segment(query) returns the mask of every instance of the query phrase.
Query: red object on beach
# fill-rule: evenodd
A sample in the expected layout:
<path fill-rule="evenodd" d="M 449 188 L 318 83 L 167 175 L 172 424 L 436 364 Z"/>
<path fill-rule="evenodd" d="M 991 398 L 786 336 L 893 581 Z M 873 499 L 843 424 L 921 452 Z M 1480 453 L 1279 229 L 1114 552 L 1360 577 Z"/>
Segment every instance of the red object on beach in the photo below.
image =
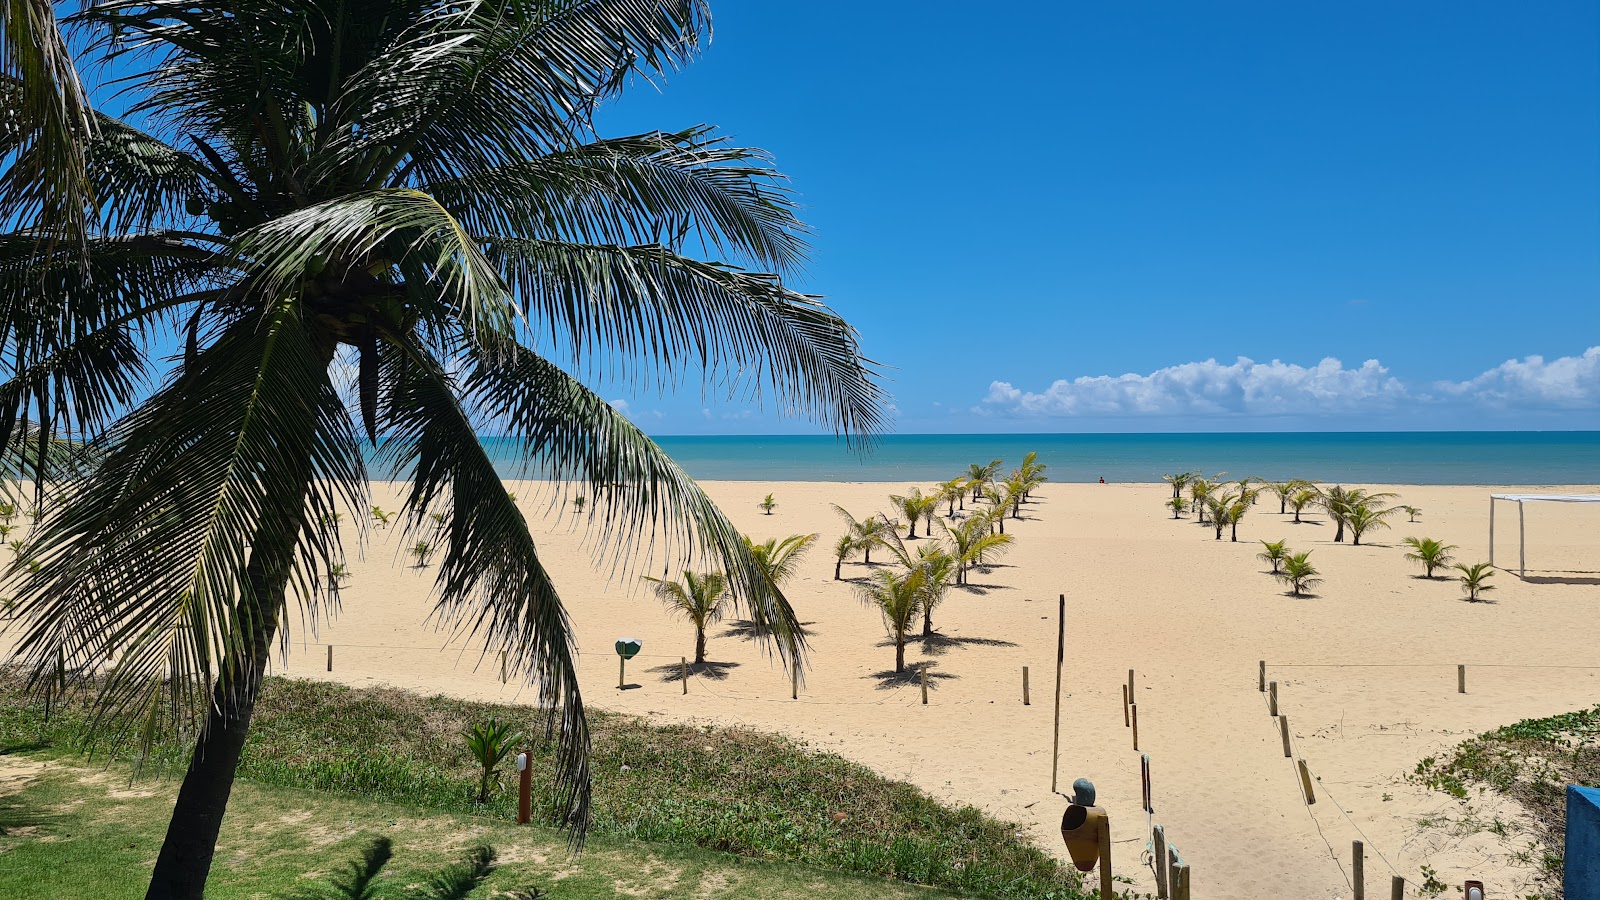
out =
<path fill-rule="evenodd" d="M 1100 484 L 1105 484 L 1106 482 L 1103 476 L 1102 476 L 1098 478 Z"/>

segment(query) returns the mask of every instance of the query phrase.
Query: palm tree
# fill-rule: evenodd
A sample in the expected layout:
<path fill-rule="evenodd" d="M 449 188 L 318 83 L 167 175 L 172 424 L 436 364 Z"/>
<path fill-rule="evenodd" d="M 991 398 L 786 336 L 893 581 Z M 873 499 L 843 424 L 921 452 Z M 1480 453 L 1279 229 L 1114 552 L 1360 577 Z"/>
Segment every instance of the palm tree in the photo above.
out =
<path fill-rule="evenodd" d="M 963 477 L 958 477 L 940 484 L 936 495 L 940 501 L 948 503 L 947 517 L 954 519 L 958 503 L 963 511 L 967 489 L 967 480 Z"/>
<path fill-rule="evenodd" d="M 1319 494 L 1314 488 L 1308 487 L 1300 490 L 1290 498 L 1289 503 L 1294 511 L 1293 524 L 1302 524 L 1301 514 L 1304 509 L 1317 501 Z"/>
<path fill-rule="evenodd" d="M 1352 512 L 1359 506 L 1365 506 L 1370 514 L 1375 514 L 1382 510 L 1387 499 L 1396 496 L 1390 492 L 1368 492 L 1362 489 L 1347 489 L 1340 486 L 1335 486 L 1322 492 L 1321 502 L 1331 518 L 1336 524 L 1335 542 L 1343 542 L 1346 529 L 1350 524 L 1349 520 Z"/>
<path fill-rule="evenodd" d="M 1198 473 L 1194 471 L 1162 475 L 1160 479 L 1171 486 L 1174 499 L 1181 498 L 1183 490 L 1190 482 L 1198 477 Z"/>
<path fill-rule="evenodd" d="M 956 585 L 967 585 L 969 580 L 967 573 L 975 566 L 979 566 L 996 558 L 1010 546 L 1014 539 L 1011 535 L 993 533 L 987 517 L 983 515 L 975 515 L 952 527 L 941 522 L 949 548 L 950 555 L 957 561 Z"/>
<path fill-rule="evenodd" d="M 778 504 L 775 500 L 773 494 L 769 493 L 765 497 L 758 505 L 763 510 L 766 515 L 771 515 Z"/>
<path fill-rule="evenodd" d="M 943 602 L 959 571 L 959 562 L 946 548 L 937 544 L 926 543 L 919 545 L 915 553 L 911 553 L 896 534 L 889 546 L 898 563 L 907 570 L 921 569 L 924 573 L 922 588 L 921 610 L 923 621 L 922 635 L 926 637 L 933 635 L 932 616 L 933 610 Z"/>
<path fill-rule="evenodd" d="M 971 491 L 971 500 L 976 503 L 983 494 L 986 487 L 1003 465 L 1003 460 L 995 459 L 986 465 L 970 464 L 966 477 Z"/>
<path fill-rule="evenodd" d="M 1422 564 L 1425 569 L 1425 578 L 1432 578 L 1436 569 L 1451 565 L 1454 561 L 1452 551 L 1459 549 L 1454 545 L 1447 545 L 1430 538 L 1406 537 L 1403 542 L 1411 550 L 1402 556 L 1405 560 Z"/>
<path fill-rule="evenodd" d="M 849 555 L 859 549 L 856 537 L 853 533 L 848 533 L 839 537 L 834 545 L 835 567 L 835 580 L 842 580 L 842 565 Z"/>
<path fill-rule="evenodd" d="M 475 723 L 462 732 L 470 751 L 482 770 L 477 803 L 481 805 L 488 803 L 490 786 L 495 771 L 503 760 L 513 752 L 518 744 L 524 741 L 524 735 L 511 722 L 501 722 L 496 717 L 489 720 Z"/>
<path fill-rule="evenodd" d="M 1005 533 L 1006 510 L 1011 506 L 1014 496 L 1009 486 L 1003 483 L 998 486 L 991 486 L 985 489 L 985 499 L 992 505 L 982 515 L 992 527 L 996 527 L 1001 535 Z"/>
<path fill-rule="evenodd" d="M 1346 509 L 1345 514 L 1346 522 L 1351 532 L 1353 546 L 1359 546 L 1363 535 L 1369 531 L 1389 528 L 1387 517 L 1399 511 L 1398 509 L 1387 509 L 1372 506 L 1366 501 L 1358 502 Z"/>
<path fill-rule="evenodd" d="M 1206 513 L 1210 510 L 1209 500 L 1216 487 L 1214 483 L 1198 476 L 1193 476 L 1188 483 L 1190 493 L 1191 505 L 1197 512 L 1197 524 L 1204 525 L 1209 524 L 1206 518 Z"/>
<path fill-rule="evenodd" d="M 1259 542 L 1265 547 L 1262 552 L 1257 554 L 1257 558 L 1272 565 L 1272 575 L 1276 576 L 1280 574 L 1282 564 L 1286 559 L 1289 553 L 1286 540 L 1281 540 L 1274 542 L 1263 541 Z"/>
<path fill-rule="evenodd" d="M 638 79 L 685 65 L 702 47 L 709 23 L 701 0 L 584 0 L 382 3 L 356 11 L 319 0 L 286 0 L 269 8 L 233 0 L 115 0 L 77 14 L 90 64 L 117 72 L 126 121 L 101 114 L 84 147 L 96 199 L 81 248 L 45 238 L 68 234 L 19 191 L 1 193 L 0 301 L 0 453 L 13 450 L 31 425 L 51 439 L 83 435 L 105 455 L 89 475 L 48 489 L 54 500 L 33 541 L 40 571 L 19 587 L 15 659 L 43 690 L 60 690 L 59 669 L 95 678 L 95 735 L 133 727 L 145 748 L 172 729 L 195 743 L 151 881 L 150 897 L 200 898 L 270 649 L 292 623 L 327 613 L 325 576 L 349 537 L 321 520 L 332 509 L 367 508 L 366 440 L 375 443 L 382 472 L 410 481 L 400 513 L 410 535 L 438 541 L 436 608 L 441 621 L 468 624 L 540 688 L 558 723 L 555 806 L 580 838 L 589 821 L 588 733 L 565 612 L 530 531 L 474 431 L 485 420 L 510 437 L 529 476 L 588 484 L 600 541 L 622 549 L 668 536 L 692 558 L 710 555 L 788 660 L 804 649 L 792 608 L 770 594 L 735 529 L 689 476 L 615 409 L 532 346 L 561 346 L 579 369 L 605 357 L 638 382 L 698 364 L 853 439 L 882 427 L 882 392 L 851 328 L 817 300 L 787 287 L 804 256 L 804 226 L 762 153 L 729 144 L 704 127 L 608 139 L 596 133 L 592 110 Z M 24 184 L 42 166 L 7 134 L 0 138 L 0 184 Z M 153 377 L 175 327 L 184 336 L 166 377 Z M 437 536 L 422 516 L 430 507 L 450 510 Z"/>
<path fill-rule="evenodd" d="M 1292 596 L 1299 597 L 1306 591 L 1321 583 L 1320 574 L 1313 564 L 1309 562 L 1310 550 L 1299 553 L 1290 554 L 1281 563 L 1281 569 L 1276 576 L 1280 581 L 1290 585 Z"/>
<path fill-rule="evenodd" d="M 54 5 L 46 0 L 25 0 L 0 6 L 0 109 L 9 110 L 5 133 L 0 133 L 0 157 L 11 155 L 13 171 L 0 204 L 0 222 L 37 221 L 45 232 L 71 239 L 77 251 L 89 229 L 88 216 L 95 205 L 96 189 L 107 185 L 93 178 L 86 163 L 85 148 L 97 135 L 96 121 L 69 50 L 56 21 Z"/>
<path fill-rule="evenodd" d="M 820 536 L 814 533 L 791 535 L 781 540 L 772 537 L 761 543 L 755 543 L 747 536 L 742 537 L 751 555 L 767 582 L 779 590 L 793 576 L 802 558 Z"/>
<path fill-rule="evenodd" d="M 644 576 L 644 580 L 653 584 L 655 593 L 671 612 L 686 618 L 695 627 L 695 664 L 703 664 L 705 660 L 707 626 L 721 621 L 724 601 L 728 599 L 730 593 L 728 580 L 722 573 L 700 573 L 684 570 L 682 582 Z"/>
<path fill-rule="evenodd" d="M 917 617 L 922 611 L 927 572 L 920 566 L 908 570 L 882 569 L 872 572 L 867 582 L 858 586 L 858 593 L 863 602 L 879 610 L 883 617 L 885 628 L 895 647 L 895 673 L 905 672 L 905 644 Z"/>
<path fill-rule="evenodd" d="M 870 554 L 873 548 L 886 545 L 890 535 L 896 533 L 894 526 L 883 515 L 875 515 L 859 520 L 855 519 L 851 513 L 834 503 L 832 508 L 847 521 L 849 533 L 853 536 L 856 547 L 864 552 L 864 564 L 871 564 Z"/>
<path fill-rule="evenodd" d="M 1189 508 L 1188 501 L 1181 497 L 1175 496 L 1166 501 L 1165 505 L 1172 509 L 1173 513 L 1173 519 L 1179 519 L 1184 512 Z"/>
<path fill-rule="evenodd" d="M 1280 497 L 1280 514 L 1286 514 L 1289 498 L 1305 487 L 1305 483 L 1298 480 L 1279 482 L 1269 482 L 1264 485 L 1264 489 Z"/>
<path fill-rule="evenodd" d="M 916 529 L 918 521 L 928 517 L 937 507 L 939 500 L 937 496 L 925 496 L 919 488 L 913 487 L 907 495 L 891 495 L 889 499 L 894 506 L 906 520 L 909 526 L 908 539 L 913 540 L 917 539 Z"/>
<path fill-rule="evenodd" d="M 1240 493 L 1227 508 L 1227 517 L 1230 528 L 1230 542 L 1237 542 L 1237 532 L 1238 524 L 1253 506 L 1261 490 L 1241 487 Z M 1240 482 L 1242 486 L 1248 482 Z"/>
<path fill-rule="evenodd" d="M 1461 583 L 1469 601 L 1476 601 L 1481 598 L 1481 594 L 1495 589 L 1494 585 L 1488 583 L 1488 579 L 1494 575 L 1493 570 L 1489 563 L 1480 562 L 1469 566 L 1465 564 L 1456 564 L 1452 567 L 1462 573 L 1459 579 Z"/>
<path fill-rule="evenodd" d="M 1024 457 L 1018 471 L 1021 475 L 1026 485 L 1023 499 L 1026 500 L 1030 498 L 1032 490 L 1046 482 L 1049 478 L 1044 474 L 1049 465 L 1038 462 L 1038 455 L 1036 451 L 1029 451 Z"/>
<path fill-rule="evenodd" d="M 1211 523 L 1214 528 L 1216 540 L 1220 540 L 1224 528 L 1231 522 L 1231 518 L 1236 507 L 1240 506 L 1241 502 L 1239 496 L 1230 492 L 1218 494 L 1214 493 L 1208 495 L 1205 500 L 1205 509 L 1211 514 Z"/>
<path fill-rule="evenodd" d="M 1020 505 L 1026 498 L 1028 492 L 1033 484 L 1028 477 L 1019 470 L 1014 472 L 1003 484 L 1002 490 L 1012 509 L 1012 518 L 1020 519 Z"/>
<path fill-rule="evenodd" d="M 1408 515 L 1408 523 L 1414 523 L 1417 517 L 1423 511 L 1418 507 L 1407 505 L 1401 505 L 1398 508 Z"/>

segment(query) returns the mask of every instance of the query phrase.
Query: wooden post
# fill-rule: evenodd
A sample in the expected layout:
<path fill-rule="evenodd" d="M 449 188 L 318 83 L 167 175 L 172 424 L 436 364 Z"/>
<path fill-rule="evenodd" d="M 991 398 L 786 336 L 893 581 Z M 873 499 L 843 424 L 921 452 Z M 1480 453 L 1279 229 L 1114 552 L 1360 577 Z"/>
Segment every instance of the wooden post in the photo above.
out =
<path fill-rule="evenodd" d="M 500 679 L 503 684 L 507 683 L 508 679 L 507 666 L 507 651 L 502 650 L 500 656 Z"/>
<path fill-rule="evenodd" d="M 1352 868 L 1353 900 L 1364 900 L 1365 896 L 1364 865 L 1364 843 L 1355 839 L 1352 843 Z"/>
<path fill-rule="evenodd" d="M 1121 690 L 1124 715 L 1124 723 L 1125 727 L 1129 727 L 1130 723 L 1129 709 L 1130 699 L 1126 684 L 1122 685 Z"/>
<path fill-rule="evenodd" d="M 625 670 L 626 658 L 619 655 L 619 690 L 625 690 Z"/>
<path fill-rule="evenodd" d="M 1060 594 L 1058 602 L 1058 651 L 1056 673 L 1053 750 L 1052 755 L 1052 793 L 1058 792 L 1058 777 L 1060 721 L 1062 673 L 1064 662 L 1064 628 L 1065 601 L 1064 594 Z"/>
<path fill-rule="evenodd" d="M 1305 801 L 1308 805 L 1316 803 L 1311 778 L 1305 760 L 1302 759 L 1298 761 L 1298 768 Z"/>
<path fill-rule="evenodd" d="M 531 748 L 524 750 L 519 756 L 518 762 L 519 768 L 519 794 L 517 820 L 517 824 L 524 825 L 531 823 L 531 777 L 532 773 L 531 758 Z"/>
<path fill-rule="evenodd" d="M 1176 849 L 1169 844 L 1168 849 L 1168 854 L 1164 866 L 1167 872 L 1166 878 L 1169 890 L 1168 896 L 1171 897 L 1176 889 L 1176 881 L 1177 869 L 1180 863 L 1180 859 Z"/>
<path fill-rule="evenodd" d="M 1138 732 L 1137 703 L 1130 704 L 1133 747 L 1135 751 L 1139 751 Z"/>
<path fill-rule="evenodd" d="M 922 705 L 928 705 L 927 674 L 927 666 L 923 666 L 919 671 L 919 675 L 921 694 L 921 701 Z"/>
<path fill-rule="evenodd" d="M 687 695 L 688 674 L 686 657 L 680 657 L 680 668 L 682 687 L 682 694 Z"/>
<path fill-rule="evenodd" d="M 1030 700 L 1029 681 L 1029 666 L 1022 666 L 1022 689 L 1023 705 L 1027 706 L 1031 704 Z"/>
<path fill-rule="evenodd" d="M 1279 716 L 1283 749 L 1285 758 L 1292 758 L 1289 726 L 1287 720 L 1287 715 Z"/>
<path fill-rule="evenodd" d="M 1159 900 L 1168 900 L 1167 866 L 1165 862 L 1167 855 L 1166 839 L 1163 825 L 1156 825 L 1153 829 L 1153 866 L 1156 884 L 1156 895 Z"/>
<path fill-rule="evenodd" d="M 1129 668 L 1128 675 L 1128 685 L 1127 685 L 1130 704 L 1136 704 L 1137 700 L 1135 690 L 1135 671 Z"/>
<path fill-rule="evenodd" d="M 1525 543 L 1525 530 L 1524 507 L 1523 501 L 1518 500 L 1518 507 L 1519 529 L 1519 577 L 1525 578 L 1526 574 Z"/>
<path fill-rule="evenodd" d="M 1392 877 L 1391 888 L 1391 900 L 1404 900 L 1405 880 L 1402 876 L 1396 875 Z"/>
<path fill-rule="evenodd" d="M 1187 863 L 1179 862 L 1173 869 L 1173 877 L 1174 887 L 1172 892 L 1173 900 L 1190 900 L 1190 871 Z"/>
<path fill-rule="evenodd" d="M 1109 900 L 1114 896 L 1111 854 L 1111 841 L 1109 816 L 1103 821 L 1099 836 L 1100 852 L 1099 866 L 1100 870 L 1100 897 Z"/>
<path fill-rule="evenodd" d="M 1466 694 L 1466 665 L 1458 665 L 1458 693 Z"/>
<path fill-rule="evenodd" d="M 326 667 L 328 672 L 333 671 L 333 666 L 334 648 L 332 644 L 327 645 L 327 660 Z"/>
<path fill-rule="evenodd" d="M 1272 680 L 1268 685 L 1269 714 L 1275 717 L 1279 715 L 1278 693 L 1277 682 Z"/>
<path fill-rule="evenodd" d="M 1258 688 L 1260 692 L 1265 692 L 1267 683 L 1266 676 L 1266 663 L 1264 659 L 1259 662 L 1259 671 Z"/>

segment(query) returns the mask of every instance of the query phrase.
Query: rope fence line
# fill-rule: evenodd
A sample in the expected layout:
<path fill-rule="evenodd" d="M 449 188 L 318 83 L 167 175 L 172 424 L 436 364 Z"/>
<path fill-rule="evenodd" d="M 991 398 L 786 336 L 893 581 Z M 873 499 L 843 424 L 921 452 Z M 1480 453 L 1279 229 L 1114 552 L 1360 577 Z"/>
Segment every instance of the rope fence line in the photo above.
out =
<path fill-rule="evenodd" d="M 1271 668 L 1440 668 L 1458 666 L 1458 663 L 1413 663 L 1409 664 L 1393 663 L 1272 663 Z M 1472 668 L 1516 668 L 1539 669 L 1600 669 L 1600 665 L 1529 664 L 1470 663 Z"/>

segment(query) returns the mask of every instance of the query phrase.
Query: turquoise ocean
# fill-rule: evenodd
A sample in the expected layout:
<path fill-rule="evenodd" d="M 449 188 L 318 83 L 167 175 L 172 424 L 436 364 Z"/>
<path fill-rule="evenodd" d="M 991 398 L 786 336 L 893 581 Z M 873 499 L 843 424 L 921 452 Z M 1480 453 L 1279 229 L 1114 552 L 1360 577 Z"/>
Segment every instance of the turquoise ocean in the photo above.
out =
<path fill-rule="evenodd" d="M 1037 451 L 1053 482 L 1155 482 L 1164 473 L 1190 470 L 1279 480 L 1297 478 L 1328 482 L 1420 484 L 1579 485 L 1600 483 L 1600 431 L 1564 432 L 1463 432 L 1118 434 L 890 435 L 880 438 L 869 452 L 857 452 L 829 436 L 660 436 L 655 438 L 693 477 L 703 480 L 924 482 L 948 479 L 965 471 L 968 464 L 1000 458 L 1010 467 L 1029 451 Z M 506 476 L 515 476 L 512 447 L 503 439 L 484 439 Z"/>

